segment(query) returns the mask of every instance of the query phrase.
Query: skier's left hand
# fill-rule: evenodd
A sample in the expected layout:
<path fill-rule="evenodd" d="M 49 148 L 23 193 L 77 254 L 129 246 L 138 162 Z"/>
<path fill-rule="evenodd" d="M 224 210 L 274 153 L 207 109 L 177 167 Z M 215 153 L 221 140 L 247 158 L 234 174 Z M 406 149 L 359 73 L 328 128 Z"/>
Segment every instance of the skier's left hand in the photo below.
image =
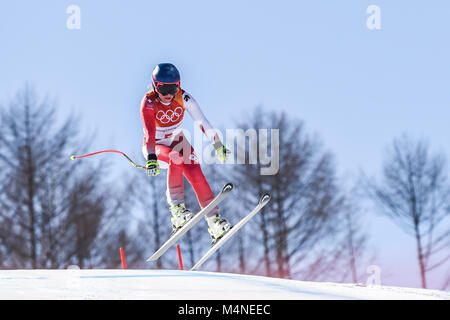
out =
<path fill-rule="evenodd" d="M 220 144 L 220 146 L 217 146 L 215 149 L 216 155 L 221 162 L 224 163 L 225 163 L 228 158 L 230 157 L 231 153 L 231 151 L 227 149 L 224 145 Z"/>

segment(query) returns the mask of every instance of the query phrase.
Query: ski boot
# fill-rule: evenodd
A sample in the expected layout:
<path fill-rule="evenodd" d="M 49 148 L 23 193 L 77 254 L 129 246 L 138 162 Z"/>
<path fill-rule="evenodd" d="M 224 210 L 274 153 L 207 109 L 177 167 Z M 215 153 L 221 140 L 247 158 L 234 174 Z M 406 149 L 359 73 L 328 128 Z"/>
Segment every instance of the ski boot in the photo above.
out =
<path fill-rule="evenodd" d="M 225 219 L 221 218 L 220 214 L 216 214 L 210 217 L 207 216 L 206 219 L 208 226 L 208 231 L 211 237 L 212 242 L 211 245 L 213 246 L 218 240 L 224 236 L 226 232 L 230 230 L 232 227 L 230 223 Z"/>
<path fill-rule="evenodd" d="M 179 204 L 177 205 L 171 206 L 170 209 L 172 215 L 171 219 L 172 227 L 172 235 L 179 229 L 188 221 L 192 218 L 192 214 L 185 206 L 185 204 Z"/>

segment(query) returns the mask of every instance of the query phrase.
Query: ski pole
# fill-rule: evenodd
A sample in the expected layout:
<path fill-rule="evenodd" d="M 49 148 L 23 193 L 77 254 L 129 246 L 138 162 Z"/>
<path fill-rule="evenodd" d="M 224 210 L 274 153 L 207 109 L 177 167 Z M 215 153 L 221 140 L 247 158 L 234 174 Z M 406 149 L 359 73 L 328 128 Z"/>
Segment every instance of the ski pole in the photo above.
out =
<path fill-rule="evenodd" d="M 102 153 L 108 152 L 117 153 L 123 155 L 134 167 L 139 168 L 146 169 L 146 167 L 141 165 L 136 164 L 135 162 L 124 153 L 120 151 L 114 150 L 101 150 L 103 151 L 99 151 L 83 155 L 77 156 L 72 155 L 70 158 L 73 160 L 91 156 Z"/>

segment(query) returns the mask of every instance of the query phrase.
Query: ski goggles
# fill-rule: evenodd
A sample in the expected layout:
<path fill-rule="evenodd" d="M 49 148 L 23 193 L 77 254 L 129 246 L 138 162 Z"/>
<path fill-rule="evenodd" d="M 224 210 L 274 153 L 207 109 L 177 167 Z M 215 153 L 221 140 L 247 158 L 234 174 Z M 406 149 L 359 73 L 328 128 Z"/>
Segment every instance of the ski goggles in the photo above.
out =
<path fill-rule="evenodd" d="M 155 82 L 154 85 L 155 89 L 160 95 L 165 96 L 169 94 L 171 95 L 175 95 L 178 92 L 179 88 L 179 82 L 175 83 L 165 83 Z"/>

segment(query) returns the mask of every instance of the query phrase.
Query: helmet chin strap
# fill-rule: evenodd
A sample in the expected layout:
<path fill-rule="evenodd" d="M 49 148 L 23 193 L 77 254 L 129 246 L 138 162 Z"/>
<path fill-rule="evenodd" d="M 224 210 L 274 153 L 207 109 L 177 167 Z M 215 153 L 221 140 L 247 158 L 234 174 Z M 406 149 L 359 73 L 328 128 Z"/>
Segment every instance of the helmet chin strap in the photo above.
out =
<path fill-rule="evenodd" d="M 165 103 L 167 102 L 164 102 L 160 99 L 159 99 L 162 104 L 167 106 L 171 104 L 173 100 L 173 99 L 169 102 Z"/>

